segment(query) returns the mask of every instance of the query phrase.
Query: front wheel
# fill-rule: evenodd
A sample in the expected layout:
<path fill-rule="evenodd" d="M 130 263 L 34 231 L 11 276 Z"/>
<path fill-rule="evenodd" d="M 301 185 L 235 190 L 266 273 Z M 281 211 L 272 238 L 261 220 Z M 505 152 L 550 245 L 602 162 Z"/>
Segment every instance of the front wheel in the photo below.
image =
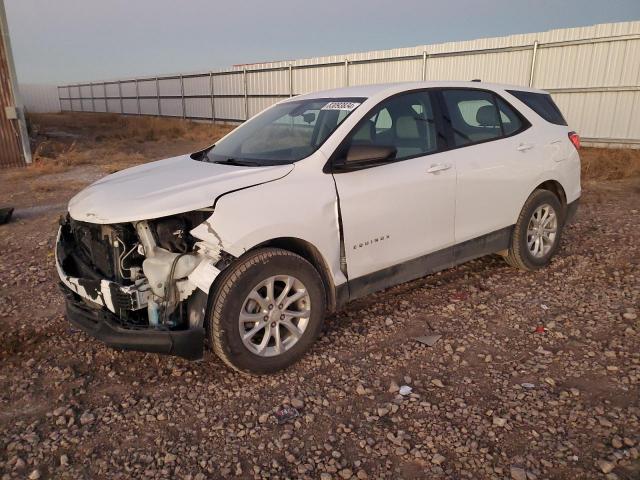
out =
<path fill-rule="evenodd" d="M 251 252 L 224 271 L 213 292 L 208 327 L 208 334 L 215 353 L 228 365 L 241 372 L 250 374 L 271 373 L 287 367 L 299 359 L 308 349 L 320 332 L 324 318 L 326 306 L 323 282 L 314 267 L 302 257 L 282 249 L 264 248 Z"/>
<path fill-rule="evenodd" d="M 525 203 L 513 231 L 511 245 L 505 258 L 510 265 L 525 270 L 535 270 L 546 266 L 559 247 L 561 234 L 564 224 L 564 214 L 562 206 L 556 195 L 547 190 L 536 190 L 530 196 Z"/>

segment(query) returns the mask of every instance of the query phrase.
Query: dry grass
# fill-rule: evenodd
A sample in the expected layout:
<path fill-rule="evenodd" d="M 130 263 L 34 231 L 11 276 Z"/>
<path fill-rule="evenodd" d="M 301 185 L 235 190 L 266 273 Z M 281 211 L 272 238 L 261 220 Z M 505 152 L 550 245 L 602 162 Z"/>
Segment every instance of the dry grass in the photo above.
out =
<path fill-rule="evenodd" d="M 12 179 L 28 179 L 61 172 L 80 165 L 96 165 L 108 173 L 149 161 L 168 156 L 195 150 L 209 145 L 233 129 L 232 126 L 206 124 L 176 119 L 149 117 L 130 117 L 114 114 L 65 113 L 61 114 L 34 114 L 30 118 L 35 144 L 32 148 L 34 162 L 32 166 L 10 173 Z"/>
<path fill-rule="evenodd" d="M 582 178 L 585 180 L 617 180 L 640 176 L 640 149 L 615 149 L 593 148 L 583 148 L 580 152 L 582 167 Z"/>

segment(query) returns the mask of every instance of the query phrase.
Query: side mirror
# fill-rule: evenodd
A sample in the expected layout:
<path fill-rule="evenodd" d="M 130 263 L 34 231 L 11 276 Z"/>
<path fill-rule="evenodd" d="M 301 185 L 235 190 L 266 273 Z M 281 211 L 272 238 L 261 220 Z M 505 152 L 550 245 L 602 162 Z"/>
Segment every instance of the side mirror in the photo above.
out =
<path fill-rule="evenodd" d="M 388 146 L 368 145 L 352 145 L 347 152 L 346 156 L 344 159 L 343 169 L 347 170 L 352 169 L 363 168 L 381 163 L 394 157 L 397 151 L 395 147 Z"/>

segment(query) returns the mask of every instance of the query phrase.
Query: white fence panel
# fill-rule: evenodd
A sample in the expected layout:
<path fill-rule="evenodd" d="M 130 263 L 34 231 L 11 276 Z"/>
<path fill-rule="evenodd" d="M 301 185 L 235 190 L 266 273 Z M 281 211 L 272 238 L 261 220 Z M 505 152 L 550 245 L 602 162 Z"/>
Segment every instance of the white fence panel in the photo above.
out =
<path fill-rule="evenodd" d="M 550 91 L 563 111 L 571 126 L 581 134 L 585 144 L 640 145 L 640 21 L 607 24 L 439 44 L 240 66 L 220 71 L 146 78 L 137 81 L 131 79 L 94 83 L 92 88 L 86 84 L 60 87 L 57 91 L 61 110 L 104 111 L 230 121 L 243 121 L 283 98 L 309 92 L 352 85 L 421 80 L 463 80 L 480 79 L 484 81 L 536 87 Z M 106 103 L 98 98 L 108 97 Z"/>
<path fill-rule="evenodd" d="M 28 112 L 35 113 L 57 113 L 61 111 L 61 99 L 68 95 L 67 89 L 60 89 L 53 85 L 29 84 L 19 84 L 19 90 L 22 102 Z"/>

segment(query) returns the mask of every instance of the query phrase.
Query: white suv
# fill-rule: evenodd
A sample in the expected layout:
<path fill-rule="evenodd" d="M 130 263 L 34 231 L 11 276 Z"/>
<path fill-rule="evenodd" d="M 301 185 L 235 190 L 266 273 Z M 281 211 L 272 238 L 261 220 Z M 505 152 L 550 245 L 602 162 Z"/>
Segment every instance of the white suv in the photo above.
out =
<path fill-rule="evenodd" d="M 579 137 L 570 130 L 550 96 L 543 91 L 474 82 L 422 82 L 352 87 L 298 96 L 274 105 L 201 152 L 142 165 L 105 177 L 74 196 L 61 226 L 56 250 L 58 271 L 67 297 L 67 317 L 80 328 L 113 347 L 177 355 L 189 359 L 202 359 L 205 340 L 227 365 L 246 373 L 268 373 L 284 368 L 302 356 L 320 332 L 325 315 L 353 299 L 487 254 L 500 253 L 510 265 L 529 270 L 546 266 L 558 248 L 564 224 L 574 215 L 580 195 Z"/>

